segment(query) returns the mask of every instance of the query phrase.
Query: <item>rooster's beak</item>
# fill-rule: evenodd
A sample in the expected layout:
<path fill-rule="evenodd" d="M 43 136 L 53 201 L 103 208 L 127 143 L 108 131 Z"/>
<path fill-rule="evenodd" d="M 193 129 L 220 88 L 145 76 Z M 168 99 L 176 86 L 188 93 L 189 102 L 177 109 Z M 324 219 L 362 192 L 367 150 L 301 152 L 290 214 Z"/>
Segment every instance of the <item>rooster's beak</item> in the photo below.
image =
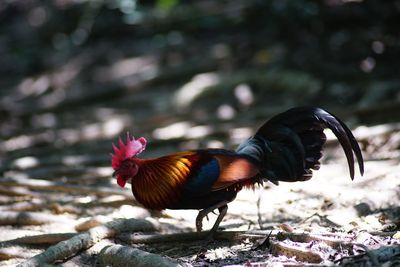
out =
<path fill-rule="evenodd" d="M 113 172 L 112 177 L 117 178 L 117 184 L 121 187 L 123 188 L 125 186 L 126 182 L 124 179 L 119 176 L 118 175 L 118 170 L 117 170 Z"/>

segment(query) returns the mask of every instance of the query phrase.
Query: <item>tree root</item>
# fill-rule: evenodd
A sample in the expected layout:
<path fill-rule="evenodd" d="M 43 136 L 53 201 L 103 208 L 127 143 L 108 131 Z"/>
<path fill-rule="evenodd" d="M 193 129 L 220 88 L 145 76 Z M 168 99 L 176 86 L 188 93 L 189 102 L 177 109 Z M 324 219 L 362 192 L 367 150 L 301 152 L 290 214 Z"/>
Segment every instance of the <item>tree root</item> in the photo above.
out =
<path fill-rule="evenodd" d="M 128 267 L 132 266 L 139 267 L 156 267 L 158 266 L 175 267 L 182 266 L 177 263 L 160 255 L 147 252 L 138 249 L 125 246 L 117 245 L 109 245 L 102 249 L 99 255 L 99 262 L 101 267 L 111 266 L 116 267 Z"/>
<path fill-rule="evenodd" d="M 132 244 L 136 244 L 140 243 L 144 244 L 159 243 L 174 242 L 193 241 L 205 239 L 209 233 L 207 230 L 202 232 L 189 232 L 185 233 L 163 234 L 149 234 L 145 235 L 141 234 L 137 235 L 135 234 L 125 233 L 118 235 L 118 238 L 127 243 Z M 265 237 L 270 231 L 262 233 L 258 230 L 255 234 L 251 231 L 218 231 L 213 235 L 213 239 L 218 240 L 239 241 L 245 239 L 260 239 Z"/>
<path fill-rule="evenodd" d="M 338 235 L 341 235 L 338 233 L 330 237 L 330 236 L 308 233 L 295 233 L 281 232 L 276 235 L 279 240 L 288 239 L 294 242 L 308 243 L 314 241 L 319 242 L 323 242 L 331 247 L 335 249 L 342 248 L 349 248 L 353 245 L 350 242 L 352 238 L 350 235 L 346 235 L 340 236 L 340 239 L 338 239 Z"/>
<path fill-rule="evenodd" d="M 53 263 L 70 257 L 82 250 L 89 248 L 103 239 L 112 237 L 119 233 L 126 231 L 153 231 L 157 229 L 157 223 L 146 220 L 128 219 L 120 219 L 105 224 L 105 225 L 95 227 L 86 232 L 76 235 L 73 237 L 48 248 L 46 251 L 31 258 L 25 262 L 17 266 L 22 267 L 26 267 L 41 266 L 47 263 Z"/>
<path fill-rule="evenodd" d="M 270 248 L 271 254 L 275 255 L 276 256 L 284 255 L 288 257 L 295 257 L 297 261 L 302 261 L 312 263 L 320 263 L 324 260 L 319 253 L 311 251 L 312 250 L 302 247 L 289 245 L 282 242 L 271 242 L 270 244 Z"/>
<path fill-rule="evenodd" d="M 23 245 L 51 245 L 71 238 L 76 235 L 78 234 L 76 233 L 55 233 L 53 234 L 46 234 L 27 236 L 1 242 L 0 243 L 0 247 L 2 247 L 6 245 L 11 244 L 16 245 L 14 244 Z"/>

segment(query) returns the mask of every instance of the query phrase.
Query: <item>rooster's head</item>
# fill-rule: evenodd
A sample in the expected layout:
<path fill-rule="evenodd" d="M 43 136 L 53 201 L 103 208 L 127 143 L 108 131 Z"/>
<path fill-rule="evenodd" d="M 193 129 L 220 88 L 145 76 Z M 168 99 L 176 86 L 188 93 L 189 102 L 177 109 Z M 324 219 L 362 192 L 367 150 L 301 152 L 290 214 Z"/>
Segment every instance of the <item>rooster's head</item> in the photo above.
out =
<path fill-rule="evenodd" d="M 145 149 L 147 141 L 144 137 L 134 140 L 136 139 L 127 132 L 127 137 L 126 144 L 119 137 L 119 147 L 113 144 L 112 144 L 114 152 L 112 155 L 112 167 L 114 171 L 113 177 L 114 175 L 117 179 L 118 186 L 124 187 L 126 183 L 130 181 L 137 173 L 139 168 L 137 164 L 133 159 Z"/>

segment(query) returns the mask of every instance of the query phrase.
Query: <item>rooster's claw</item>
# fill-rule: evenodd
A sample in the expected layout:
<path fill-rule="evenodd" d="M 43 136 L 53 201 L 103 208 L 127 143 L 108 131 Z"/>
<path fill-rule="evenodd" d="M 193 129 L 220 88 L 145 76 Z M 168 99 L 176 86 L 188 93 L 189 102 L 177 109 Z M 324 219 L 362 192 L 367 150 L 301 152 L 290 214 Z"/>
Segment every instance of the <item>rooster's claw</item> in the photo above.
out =
<path fill-rule="evenodd" d="M 220 210 L 219 211 L 219 214 L 217 219 L 214 225 L 210 231 L 212 233 L 213 233 L 217 230 L 220 223 L 222 219 L 225 215 L 227 211 L 227 201 L 223 201 L 211 207 L 204 209 L 200 211 L 199 212 L 196 218 L 196 228 L 197 232 L 201 232 L 203 224 L 202 223 L 203 218 L 206 217 L 208 221 L 208 214 L 216 209 Z"/>

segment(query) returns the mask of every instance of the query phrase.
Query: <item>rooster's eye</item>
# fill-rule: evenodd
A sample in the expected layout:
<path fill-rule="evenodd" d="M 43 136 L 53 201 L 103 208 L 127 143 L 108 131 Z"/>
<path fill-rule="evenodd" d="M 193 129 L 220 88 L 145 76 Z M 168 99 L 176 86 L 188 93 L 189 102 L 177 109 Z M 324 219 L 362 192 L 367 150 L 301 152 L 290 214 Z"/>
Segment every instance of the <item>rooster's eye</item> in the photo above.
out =
<path fill-rule="evenodd" d="M 124 161 L 121 165 L 120 170 L 125 170 L 129 171 L 130 170 L 134 167 L 134 163 L 129 160 Z"/>

